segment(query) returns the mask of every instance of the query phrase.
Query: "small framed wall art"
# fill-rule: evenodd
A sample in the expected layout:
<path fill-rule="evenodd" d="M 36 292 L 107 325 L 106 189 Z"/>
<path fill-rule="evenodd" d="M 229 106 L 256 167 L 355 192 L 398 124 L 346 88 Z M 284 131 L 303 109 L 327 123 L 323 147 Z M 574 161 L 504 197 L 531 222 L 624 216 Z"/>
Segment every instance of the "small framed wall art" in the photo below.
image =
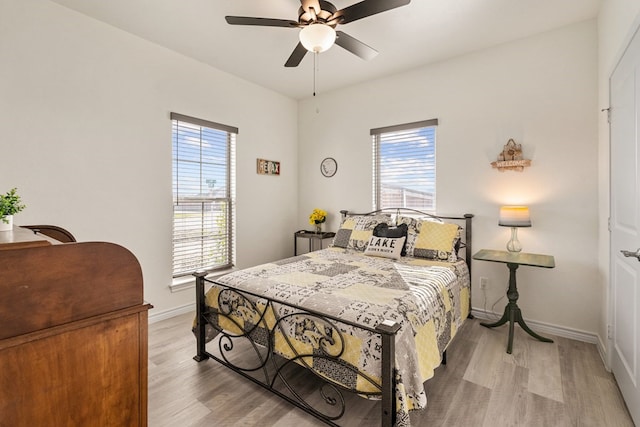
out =
<path fill-rule="evenodd" d="M 280 162 L 276 161 L 261 159 L 257 158 L 257 173 L 265 175 L 280 175 Z"/>

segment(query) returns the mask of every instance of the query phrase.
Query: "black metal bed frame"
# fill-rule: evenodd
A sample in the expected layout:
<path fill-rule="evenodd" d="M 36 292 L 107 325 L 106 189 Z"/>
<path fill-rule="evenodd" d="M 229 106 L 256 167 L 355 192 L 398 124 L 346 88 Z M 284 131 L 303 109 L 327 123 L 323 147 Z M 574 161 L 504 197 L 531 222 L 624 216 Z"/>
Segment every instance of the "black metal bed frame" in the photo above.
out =
<path fill-rule="evenodd" d="M 211 358 L 331 426 L 339 426 L 336 422 L 345 414 L 346 406 L 343 391 L 368 396 L 381 396 L 381 426 L 388 427 L 395 425 L 396 419 L 395 374 L 395 335 L 400 328 L 399 324 L 388 321 L 382 322 L 375 328 L 370 328 L 276 299 L 241 290 L 206 279 L 207 272 L 194 273 L 196 280 L 196 318 L 194 330 L 197 342 L 197 353 L 194 359 L 198 362 Z M 364 373 L 340 359 L 345 350 L 345 341 L 338 325 L 346 325 L 379 336 L 382 345 L 381 372 L 381 384 L 370 378 Z M 311 403 L 295 390 L 295 386 L 287 377 L 287 368 L 293 363 L 304 366 L 324 383 L 319 390 L 323 408 Z M 378 391 L 372 392 L 349 388 L 323 375 L 321 371 L 309 365 L 306 360 L 310 357 L 322 360 L 329 364 L 335 364 L 363 378 Z M 300 354 L 294 347 L 286 330 L 304 325 L 305 330 L 311 338 L 313 349 L 311 353 Z M 255 364 L 251 366 L 239 366 L 228 357 L 234 349 L 235 343 L 240 341 L 248 342 L 252 348 Z M 472 213 L 461 216 L 436 216 L 417 211 L 412 211 L 435 218 L 465 221 L 465 256 L 469 270 L 471 270 L 471 225 Z M 205 302 L 205 286 L 206 282 L 219 287 L 218 309 L 210 309 Z M 292 352 L 295 356 L 287 360 L 277 356 L 274 350 L 276 337 L 279 332 Z M 206 326 L 213 328 L 217 333 L 218 355 L 208 352 L 206 346 Z M 231 332 L 220 327 L 218 318 L 224 318 L 240 332 Z M 233 314 L 237 310 L 243 311 L 245 321 L 241 324 Z M 382 212 L 376 211 L 365 214 L 353 214 L 342 210 L 343 217 L 350 215 L 368 215 Z M 267 319 L 268 315 L 273 317 L 271 326 Z M 446 350 L 442 362 L 446 364 Z"/>
<path fill-rule="evenodd" d="M 382 395 L 382 426 L 393 426 L 395 417 L 394 371 L 390 367 L 395 365 L 395 335 L 401 325 L 382 323 L 373 329 L 284 302 L 218 284 L 205 278 L 206 273 L 196 273 L 197 309 L 196 329 L 197 355 L 193 358 L 198 362 L 211 358 L 302 409 L 330 425 L 336 426 L 335 421 L 342 417 L 345 411 L 345 401 L 341 391 L 348 391 L 364 395 Z M 382 344 L 382 385 L 378 383 L 353 367 L 344 363 L 340 358 L 346 349 L 345 342 L 338 324 L 346 325 L 371 332 L 380 336 Z M 285 369 L 289 364 L 298 361 L 329 386 L 331 393 L 327 392 L 324 388 L 320 391 L 325 403 L 331 407 L 339 407 L 336 415 L 314 407 L 295 391 L 293 385 L 286 378 Z M 379 391 L 369 392 L 347 388 L 324 377 L 305 361 L 305 357 L 322 358 L 351 370 L 364 378 Z M 301 318 L 313 322 L 313 328 L 317 335 L 313 353 L 297 353 L 286 331 L 291 321 L 299 322 Z M 234 342 L 239 339 L 248 340 L 255 354 L 256 366 L 238 366 L 225 355 L 234 349 Z M 218 303 L 219 310 L 212 312 L 206 305 L 204 299 L 204 286 L 208 282 L 221 287 Z M 291 359 L 281 359 L 276 357 L 274 351 L 276 332 L 282 333 L 289 347 L 296 355 Z M 239 306 L 228 303 L 239 300 L 245 311 L 250 310 L 258 319 L 256 323 L 242 325 L 233 318 L 233 310 Z M 220 357 L 206 350 L 205 323 L 214 328 L 219 334 L 217 340 Z M 243 333 L 232 333 L 222 329 L 214 317 L 222 316 L 241 329 Z M 277 309 L 281 305 L 292 311 L 281 317 L 277 317 Z M 276 317 L 275 325 L 269 326 L 265 318 L 268 313 L 273 313 Z M 276 389 L 278 379 L 291 394 L 286 394 Z M 262 379 L 249 374 L 258 370 L 262 371 Z M 262 302 L 262 308 L 255 303 L 256 298 Z M 261 332 L 259 328 L 267 331 L 267 337 Z M 271 371 L 267 365 L 271 364 Z"/>

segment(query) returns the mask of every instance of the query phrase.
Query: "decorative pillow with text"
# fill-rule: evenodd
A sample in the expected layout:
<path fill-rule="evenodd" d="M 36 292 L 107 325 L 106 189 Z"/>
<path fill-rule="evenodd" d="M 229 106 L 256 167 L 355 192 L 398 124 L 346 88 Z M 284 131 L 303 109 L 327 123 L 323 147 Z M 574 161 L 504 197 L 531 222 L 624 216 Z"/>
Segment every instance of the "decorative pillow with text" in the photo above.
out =
<path fill-rule="evenodd" d="M 380 223 L 375 227 L 373 231 L 373 235 L 377 237 L 383 237 L 396 238 L 403 237 L 407 238 L 408 226 L 407 224 L 401 224 L 397 227 L 391 227 L 385 223 Z M 401 252 L 401 256 L 406 256 L 406 247 L 407 241 L 405 240 Z"/>
<path fill-rule="evenodd" d="M 394 259 L 400 259 L 402 250 L 406 239 L 405 237 L 393 238 L 371 236 L 364 252 L 365 255 L 382 257 Z"/>

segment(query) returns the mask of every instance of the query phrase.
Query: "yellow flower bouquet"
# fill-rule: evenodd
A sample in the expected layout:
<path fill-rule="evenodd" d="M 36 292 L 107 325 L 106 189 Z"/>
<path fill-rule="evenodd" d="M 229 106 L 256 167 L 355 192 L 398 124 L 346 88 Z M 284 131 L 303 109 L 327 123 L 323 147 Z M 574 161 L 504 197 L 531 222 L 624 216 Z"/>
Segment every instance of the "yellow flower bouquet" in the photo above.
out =
<path fill-rule="evenodd" d="M 309 223 L 316 226 L 316 232 L 321 232 L 321 224 L 325 222 L 327 216 L 327 212 L 321 209 L 314 209 L 309 217 Z"/>

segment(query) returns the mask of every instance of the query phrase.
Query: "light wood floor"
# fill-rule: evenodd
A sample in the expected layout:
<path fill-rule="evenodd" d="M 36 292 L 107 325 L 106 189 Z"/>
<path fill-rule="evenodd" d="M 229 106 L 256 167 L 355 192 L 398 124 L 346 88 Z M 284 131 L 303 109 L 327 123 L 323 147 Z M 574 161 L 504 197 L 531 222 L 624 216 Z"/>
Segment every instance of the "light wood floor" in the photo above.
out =
<path fill-rule="evenodd" d="M 413 426 L 568 426 L 621 427 L 633 425 L 612 375 L 605 370 L 595 345 L 552 336 L 553 344 L 536 341 L 516 326 L 513 355 L 506 354 L 507 326 L 487 330 L 475 319 L 467 322 L 448 350 L 448 364 L 437 369 L 435 377 L 427 381 L 428 409 L 410 414 Z M 152 324 L 149 330 L 149 427 L 228 426 L 325 426 L 321 422 L 211 360 L 198 363 L 192 359 L 195 353 L 195 339 L 190 331 L 193 315 L 187 314 Z M 377 425 L 378 412 L 377 403 L 354 397 L 358 409 L 340 425 L 352 426 Z"/>

